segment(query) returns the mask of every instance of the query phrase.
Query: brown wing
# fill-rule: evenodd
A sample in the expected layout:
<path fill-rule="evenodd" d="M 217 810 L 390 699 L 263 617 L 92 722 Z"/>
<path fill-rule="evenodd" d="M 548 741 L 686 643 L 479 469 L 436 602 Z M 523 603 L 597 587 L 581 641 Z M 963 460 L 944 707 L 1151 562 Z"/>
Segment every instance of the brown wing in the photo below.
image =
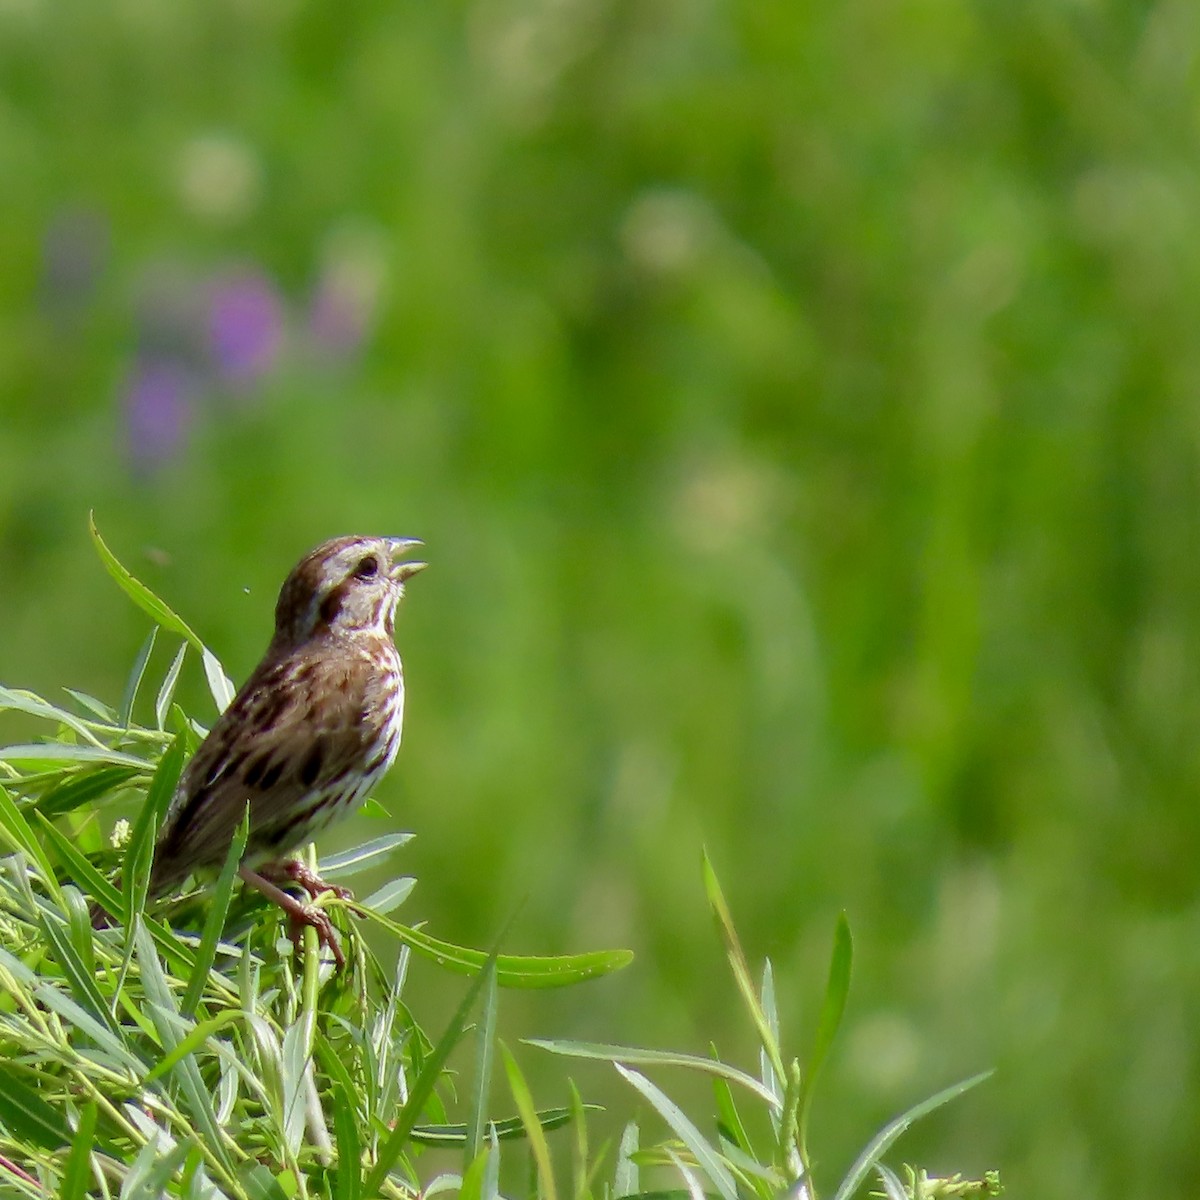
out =
<path fill-rule="evenodd" d="M 219 718 L 186 769 L 162 829 L 156 851 L 152 887 L 158 892 L 179 882 L 195 868 L 221 865 L 248 801 L 251 810 L 248 856 L 288 852 L 304 840 L 303 817 L 320 797 L 363 768 L 380 739 L 387 706 L 378 703 L 379 667 L 368 654 L 313 654 L 309 653 L 278 663 L 264 662 Z"/>

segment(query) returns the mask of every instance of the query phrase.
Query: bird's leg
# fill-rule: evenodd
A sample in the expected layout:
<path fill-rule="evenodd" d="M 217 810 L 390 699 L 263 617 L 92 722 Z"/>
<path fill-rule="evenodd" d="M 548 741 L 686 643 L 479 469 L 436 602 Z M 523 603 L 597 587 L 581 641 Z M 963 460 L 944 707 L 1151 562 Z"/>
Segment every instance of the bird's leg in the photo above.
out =
<path fill-rule="evenodd" d="M 304 904 L 249 867 L 241 865 L 238 873 L 245 883 L 259 891 L 283 909 L 289 916 L 291 925 L 290 934 L 294 944 L 299 945 L 299 936 L 304 926 L 311 926 L 316 930 L 319 943 L 328 946 L 333 955 L 339 971 L 345 967 L 346 960 L 328 914 L 321 909 Z"/>
<path fill-rule="evenodd" d="M 258 865 L 258 873 L 263 877 L 276 883 L 292 882 L 303 889 L 314 899 L 326 892 L 333 892 L 339 899 L 350 900 L 354 894 L 348 889 L 326 882 L 300 860 L 292 859 L 278 862 L 272 862 Z"/>

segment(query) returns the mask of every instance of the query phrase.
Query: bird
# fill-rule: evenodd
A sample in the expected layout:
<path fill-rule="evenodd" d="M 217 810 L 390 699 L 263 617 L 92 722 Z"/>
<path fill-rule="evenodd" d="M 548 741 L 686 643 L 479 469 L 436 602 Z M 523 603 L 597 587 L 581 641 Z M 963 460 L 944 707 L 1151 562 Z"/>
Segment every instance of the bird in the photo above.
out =
<path fill-rule="evenodd" d="M 404 672 L 394 641 L 395 614 L 408 580 L 428 564 L 404 557 L 423 542 L 411 537 L 342 536 L 326 541 L 301 559 L 283 583 L 275 610 L 275 629 L 265 655 L 212 727 L 184 769 L 158 832 L 148 888 L 154 898 L 181 886 L 194 871 L 221 867 L 249 805 L 248 841 L 237 871 L 244 883 L 266 895 L 290 916 L 293 940 L 305 925 L 313 927 L 341 970 L 346 960 L 326 911 L 289 894 L 282 885 L 295 884 L 313 900 L 328 890 L 348 898 L 348 891 L 328 884 L 292 854 L 361 803 L 394 762 L 401 743 L 404 706 Z"/>

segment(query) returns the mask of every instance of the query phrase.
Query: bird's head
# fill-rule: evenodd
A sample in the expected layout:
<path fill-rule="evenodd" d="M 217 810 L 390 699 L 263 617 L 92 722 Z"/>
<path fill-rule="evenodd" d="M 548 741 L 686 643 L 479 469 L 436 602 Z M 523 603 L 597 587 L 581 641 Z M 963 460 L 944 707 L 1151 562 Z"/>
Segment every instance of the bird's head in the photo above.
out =
<path fill-rule="evenodd" d="M 344 536 L 322 543 L 297 564 L 283 584 L 276 609 L 276 640 L 293 646 L 325 632 L 363 632 L 392 637 L 396 607 L 404 592 L 405 581 L 428 565 L 424 562 L 403 560 L 404 553 L 424 543 L 415 538 Z"/>

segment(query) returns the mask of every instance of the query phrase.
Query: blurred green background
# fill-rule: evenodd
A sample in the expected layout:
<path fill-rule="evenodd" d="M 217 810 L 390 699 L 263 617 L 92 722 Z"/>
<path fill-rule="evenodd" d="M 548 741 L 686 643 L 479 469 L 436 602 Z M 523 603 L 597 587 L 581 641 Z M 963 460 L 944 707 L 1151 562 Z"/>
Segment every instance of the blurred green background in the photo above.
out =
<path fill-rule="evenodd" d="M 188 618 L 240 681 L 265 647 L 277 585 L 301 552 L 343 531 L 421 535 L 433 568 L 413 583 L 398 629 L 411 689 L 405 749 L 379 797 L 418 838 L 397 863 L 422 881 L 407 913 L 449 939 L 485 943 L 523 898 L 510 948 L 533 953 L 629 944 L 639 959 L 625 974 L 561 996 L 507 996 L 500 1017 L 516 1032 L 721 1050 L 748 1065 L 750 1045 L 704 905 L 698 857 L 707 843 L 754 958 L 773 957 L 790 1035 L 812 1031 L 836 911 L 848 910 L 859 950 L 848 1022 L 816 1109 L 815 1141 L 828 1179 L 887 1116 L 950 1081 L 995 1064 L 995 1080 L 914 1131 L 901 1156 L 941 1169 L 1001 1167 L 1013 1196 L 1158 1198 L 1200 1175 L 1200 909 L 1197 892 L 1200 350 L 1199 10 L 1191 3 L 694 0 L 519 0 L 327 4 L 311 0 L 119 1 L 106 5 L 2 0 L 0 26 L 0 678 L 49 693 L 70 684 L 115 701 L 147 624 L 103 574 L 85 535 L 89 508 L 119 556 Z M 542 1103 L 562 1102 L 562 1065 L 527 1052 Z M 438 1029 L 442 980 L 424 969 L 413 1004 Z M 633 1097 L 583 1067 L 583 1089 L 629 1113 Z M 212 716 L 196 671 L 185 693 L 202 719 Z M 359 817 L 332 844 L 382 832 Z"/>

